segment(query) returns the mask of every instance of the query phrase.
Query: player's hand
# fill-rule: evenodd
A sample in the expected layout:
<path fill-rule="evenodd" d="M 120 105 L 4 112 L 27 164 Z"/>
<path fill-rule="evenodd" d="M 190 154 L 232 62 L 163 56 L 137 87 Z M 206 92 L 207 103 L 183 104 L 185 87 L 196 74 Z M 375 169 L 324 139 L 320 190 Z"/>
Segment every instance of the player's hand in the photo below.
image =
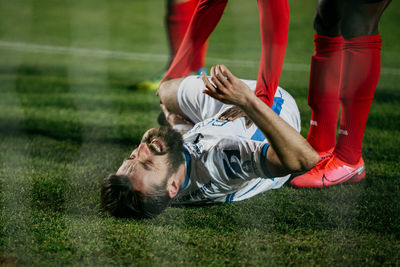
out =
<path fill-rule="evenodd" d="M 194 126 L 193 123 L 190 122 L 181 116 L 177 114 L 171 112 L 166 108 L 164 104 L 160 104 L 160 106 L 164 114 L 167 121 L 172 127 L 176 125 L 187 125 L 192 127 Z"/>
<path fill-rule="evenodd" d="M 249 87 L 229 71 L 226 66 L 222 65 L 216 65 L 210 69 L 211 79 L 214 85 L 210 82 L 203 72 L 201 76 L 206 88 L 203 92 L 204 93 L 226 104 L 232 104 L 241 107 L 247 104 L 249 97 L 253 94 Z"/>
<path fill-rule="evenodd" d="M 247 116 L 245 112 L 238 107 L 237 106 L 233 106 L 225 111 L 220 115 L 218 119 L 222 120 L 233 121 L 241 117 L 245 117 L 246 123 L 246 128 L 250 128 L 253 123 Z"/>

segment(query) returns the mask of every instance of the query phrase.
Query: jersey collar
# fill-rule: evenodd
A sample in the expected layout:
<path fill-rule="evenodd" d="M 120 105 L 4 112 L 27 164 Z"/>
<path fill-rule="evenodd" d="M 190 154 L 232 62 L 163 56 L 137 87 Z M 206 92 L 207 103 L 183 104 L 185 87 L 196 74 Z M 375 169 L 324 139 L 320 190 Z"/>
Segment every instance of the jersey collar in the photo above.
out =
<path fill-rule="evenodd" d="M 182 190 L 186 188 L 188 186 L 189 180 L 191 169 L 191 158 L 189 153 L 185 146 L 184 148 L 185 166 L 185 179 L 184 183 L 181 187 Z"/>

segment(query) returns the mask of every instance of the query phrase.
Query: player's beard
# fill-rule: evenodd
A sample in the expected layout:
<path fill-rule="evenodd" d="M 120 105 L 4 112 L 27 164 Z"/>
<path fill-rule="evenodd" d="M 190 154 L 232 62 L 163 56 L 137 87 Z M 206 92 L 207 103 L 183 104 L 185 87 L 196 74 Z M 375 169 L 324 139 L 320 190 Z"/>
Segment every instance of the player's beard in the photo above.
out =
<path fill-rule="evenodd" d="M 183 150 L 183 140 L 181 135 L 170 127 L 168 126 L 160 126 L 162 127 L 155 128 L 151 130 L 143 137 L 142 142 L 146 143 L 149 147 L 152 152 L 157 155 L 162 155 L 167 154 L 168 158 L 169 167 L 171 168 L 171 173 L 174 173 L 178 168 L 184 161 Z M 165 151 L 159 152 L 154 150 L 150 144 L 153 139 L 158 139 L 162 140 L 165 146 Z"/>

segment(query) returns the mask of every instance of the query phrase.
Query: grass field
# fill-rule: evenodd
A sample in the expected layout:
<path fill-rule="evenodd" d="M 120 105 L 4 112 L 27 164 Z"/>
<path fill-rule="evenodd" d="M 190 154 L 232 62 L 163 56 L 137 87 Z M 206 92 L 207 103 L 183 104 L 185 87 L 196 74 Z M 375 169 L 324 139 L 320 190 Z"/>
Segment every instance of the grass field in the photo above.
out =
<path fill-rule="evenodd" d="M 383 16 L 380 29 L 384 42 L 382 53 L 382 71 L 364 138 L 363 154 L 367 169 L 367 178 L 359 184 L 339 186 L 322 190 L 297 190 L 287 186 L 240 203 L 192 208 L 170 208 L 156 219 L 140 221 L 117 219 L 105 216 L 99 208 L 99 186 L 104 177 L 115 171 L 123 159 L 139 141 L 144 130 L 155 125 L 159 109 L 154 93 L 132 90 L 132 84 L 160 73 L 166 64 L 168 50 L 163 23 L 165 0 L 73 0 L 69 1 L 51 0 L 0 0 L 0 232 L 0 265 L 178 265 L 244 265 L 249 266 L 268 265 L 400 265 L 400 90 L 400 4 L 395 0 Z M 239 77 L 256 79 L 260 45 L 256 1 L 230 1 L 224 16 L 211 38 L 207 64 L 224 63 Z M 293 1 L 291 5 L 290 35 L 280 84 L 297 99 L 302 116 L 302 134 L 306 136 L 310 117 L 307 96 L 310 57 L 313 52 L 312 19 L 315 1 Z"/>

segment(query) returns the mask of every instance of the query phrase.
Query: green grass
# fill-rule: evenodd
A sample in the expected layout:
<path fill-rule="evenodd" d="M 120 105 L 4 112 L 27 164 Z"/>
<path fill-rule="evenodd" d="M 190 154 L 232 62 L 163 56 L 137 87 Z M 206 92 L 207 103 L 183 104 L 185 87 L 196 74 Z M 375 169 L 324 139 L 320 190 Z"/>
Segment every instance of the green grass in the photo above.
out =
<path fill-rule="evenodd" d="M 142 134 L 148 127 L 155 126 L 159 110 L 157 98 L 151 93 L 132 90 L 131 84 L 161 72 L 166 63 L 167 46 L 163 23 L 165 0 L 76 1 L 20 0 L 10 1 L 0 0 L 0 41 L 157 55 L 162 57 L 140 57 L 107 56 L 97 53 L 84 55 L 66 52 L 37 51 L 0 47 L 0 265 L 221 265 L 367 265 L 400 265 L 400 189 L 400 92 L 400 31 L 398 24 L 400 5 L 394 0 L 382 18 L 381 31 L 384 41 L 382 53 L 382 74 L 375 96 L 364 139 L 363 153 L 367 168 L 367 178 L 359 184 L 339 186 L 322 190 L 296 190 L 287 186 L 240 203 L 192 208 L 170 208 L 156 219 L 140 221 L 115 219 L 102 214 L 99 207 L 99 187 L 103 178 L 116 170 L 122 160 L 140 140 Z M 210 41 L 208 63 L 218 63 L 218 59 L 224 59 L 237 76 L 254 79 L 257 73 L 260 44 L 256 1 L 230 1 L 224 16 Z M 312 16 L 315 2 L 291 1 L 290 33 L 281 85 L 295 96 L 302 114 L 302 135 L 307 135 L 310 113 L 307 103 L 308 68 L 293 69 L 292 64 L 309 64 L 313 48 Z M 244 65 L 232 60 L 250 60 Z"/>

